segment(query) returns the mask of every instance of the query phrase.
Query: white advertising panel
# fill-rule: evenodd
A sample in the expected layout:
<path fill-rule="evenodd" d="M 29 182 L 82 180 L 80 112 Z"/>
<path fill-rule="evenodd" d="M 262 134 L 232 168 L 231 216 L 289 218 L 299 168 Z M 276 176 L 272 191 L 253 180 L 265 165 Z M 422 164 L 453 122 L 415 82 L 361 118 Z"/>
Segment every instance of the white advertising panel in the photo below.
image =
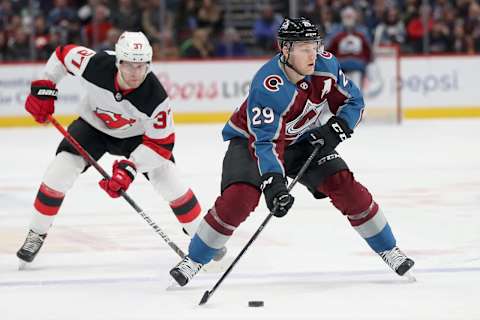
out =
<path fill-rule="evenodd" d="M 419 57 L 402 57 L 401 62 L 402 86 L 403 90 L 402 95 L 402 105 L 406 108 L 424 108 L 441 107 L 445 108 L 466 107 L 480 107 L 480 92 L 477 80 L 477 76 L 480 65 L 480 56 L 463 56 L 459 57 L 451 56 L 440 57 L 423 58 Z"/>
<path fill-rule="evenodd" d="M 169 94 L 176 112 L 222 112 L 234 110 L 241 103 L 248 93 L 249 83 L 252 77 L 258 69 L 265 61 L 261 60 L 229 60 L 225 61 L 197 62 L 170 62 L 154 63 L 152 67 L 153 72 L 157 75 Z M 23 104 L 29 89 L 31 79 L 35 78 L 43 66 L 39 64 L 17 65 L 0 65 L 0 116 L 25 114 Z M 73 76 L 67 76 L 59 84 L 59 96 L 56 106 L 56 114 L 73 114 L 84 90 Z"/>
<path fill-rule="evenodd" d="M 153 69 L 164 86 L 172 100 L 172 104 L 177 112 L 223 112 L 233 110 L 241 104 L 248 94 L 249 84 L 256 71 L 261 67 L 265 60 L 228 60 L 226 61 L 196 62 L 176 62 L 156 63 Z"/>
<path fill-rule="evenodd" d="M 171 97 L 173 106 L 176 112 L 230 112 L 240 105 L 247 94 L 250 80 L 265 60 L 230 60 L 171 62 L 154 63 L 153 69 Z M 480 106 L 480 91 L 476 82 L 476 73 L 480 66 L 480 56 L 434 57 L 426 58 L 420 57 L 402 58 L 401 69 L 403 91 L 402 96 L 402 108 L 456 107 Z M 43 64 L 6 64 L 0 66 L 0 116 L 13 116 L 26 114 L 23 108 L 24 100 L 28 92 L 31 79 L 36 78 Z M 396 107 L 396 76 L 394 59 L 383 59 L 377 63 L 372 73 L 374 77 L 365 90 L 366 107 Z M 59 85 L 59 98 L 56 109 L 57 114 L 73 114 L 84 90 L 72 76 L 67 76 Z"/>

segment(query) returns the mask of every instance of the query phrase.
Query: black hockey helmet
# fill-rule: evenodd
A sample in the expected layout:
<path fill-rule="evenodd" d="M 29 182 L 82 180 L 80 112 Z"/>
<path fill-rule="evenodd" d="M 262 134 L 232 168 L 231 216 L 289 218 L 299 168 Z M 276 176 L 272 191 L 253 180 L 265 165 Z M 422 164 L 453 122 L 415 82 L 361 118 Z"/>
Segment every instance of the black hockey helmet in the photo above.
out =
<path fill-rule="evenodd" d="M 282 46 L 284 42 L 307 41 L 320 41 L 322 40 L 319 28 L 308 19 L 303 17 L 299 18 L 285 18 L 282 23 L 278 30 L 277 37 L 279 41 L 281 46 Z"/>
<path fill-rule="evenodd" d="M 323 50 L 322 39 L 320 29 L 307 18 L 302 17 L 300 18 L 285 18 L 278 30 L 277 36 L 280 52 L 286 45 L 288 49 L 288 57 L 282 54 L 280 58 L 280 62 L 289 67 L 299 74 L 303 75 L 289 62 L 289 58 L 294 42 L 307 41 L 313 41 L 317 42 L 317 53 L 321 53 Z"/>

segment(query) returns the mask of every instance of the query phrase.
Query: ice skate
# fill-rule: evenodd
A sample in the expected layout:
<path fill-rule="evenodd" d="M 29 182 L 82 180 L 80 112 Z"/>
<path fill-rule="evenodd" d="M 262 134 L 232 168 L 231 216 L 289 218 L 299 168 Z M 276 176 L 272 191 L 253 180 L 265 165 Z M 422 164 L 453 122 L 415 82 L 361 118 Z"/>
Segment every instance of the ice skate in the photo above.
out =
<path fill-rule="evenodd" d="M 399 248 L 395 246 L 395 247 L 390 250 L 388 250 L 378 253 L 381 257 L 387 264 L 391 269 L 395 271 L 398 275 L 407 277 L 410 280 L 415 281 L 415 279 L 408 271 L 414 266 L 414 261 L 406 256 Z"/>
<path fill-rule="evenodd" d="M 17 252 L 17 256 L 20 260 L 19 270 L 23 269 L 27 263 L 31 263 L 40 250 L 42 246 L 47 235 L 45 234 L 42 235 L 30 230 L 24 243 L 21 248 Z"/>
<path fill-rule="evenodd" d="M 184 286 L 199 272 L 203 265 L 194 261 L 187 256 L 183 260 L 172 269 L 170 270 L 170 274 L 180 286 Z"/>

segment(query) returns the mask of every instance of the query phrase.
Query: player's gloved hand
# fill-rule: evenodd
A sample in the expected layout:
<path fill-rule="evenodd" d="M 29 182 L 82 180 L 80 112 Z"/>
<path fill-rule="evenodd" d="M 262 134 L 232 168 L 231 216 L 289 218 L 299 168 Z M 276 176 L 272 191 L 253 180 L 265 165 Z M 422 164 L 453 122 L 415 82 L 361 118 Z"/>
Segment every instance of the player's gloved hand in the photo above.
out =
<path fill-rule="evenodd" d="M 286 184 L 287 182 L 285 177 L 278 173 L 267 173 L 262 176 L 263 181 L 261 187 L 264 194 L 267 206 L 274 216 L 278 217 L 282 217 L 286 215 L 288 211 L 292 206 L 294 202 L 294 197 L 288 193 Z"/>
<path fill-rule="evenodd" d="M 351 137 L 353 130 L 349 128 L 345 120 L 341 118 L 336 116 L 332 116 L 327 122 L 326 124 L 320 127 L 313 129 L 307 133 L 309 142 L 314 145 L 318 145 L 319 144 L 331 148 L 332 150 L 336 148 L 339 143 Z"/>
<path fill-rule="evenodd" d="M 58 91 L 56 87 L 55 83 L 49 80 L 34 80 L 31 84 L 31 92 L 27 98 L 25 104 L 25 108 L 34 118 L 37 122 L 42 123 L 46 122 L 48 116 L 54 114 L 54 102 L 57 98 Z"/>
<path fill-rule="evenodd" d="M 99 183 L 100 187 L 106 191 L 112 198 L 116 198 L 120 196 L 119 190 L 126 191 L 135 178 L 136 173 L 136 169 L 135 165 L 131 162 L 127 160 L 123 160 L 119 161 L 115 161 L 113 165 L 112 174 L 111 179 L 102 179 Z"/>

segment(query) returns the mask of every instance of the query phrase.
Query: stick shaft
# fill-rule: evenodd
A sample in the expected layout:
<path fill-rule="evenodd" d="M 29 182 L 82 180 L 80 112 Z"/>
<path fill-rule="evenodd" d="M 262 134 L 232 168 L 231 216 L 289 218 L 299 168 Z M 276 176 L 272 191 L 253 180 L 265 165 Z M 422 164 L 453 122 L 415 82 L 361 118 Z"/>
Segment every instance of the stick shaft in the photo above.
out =
<path fill-rule="evenodd" d="M 69 132 L 65 130 L 61 124 L 51 115 L 48 118 L 50 122 L 65 138 L 89 164 L 95 168 L 106 180 L 111 178 L 109 175 L 98 163 L 80 144 Z M 181 258 L 185 258 L 185 253 L 173 242 L 171 240 L 165 232 L 147 215 L 135 202 L 124 190 L 120 190 L 120 194 L 135 210 L 154 230 Z"/>
<path fill-rule="evenodd" d="M 221 277 L 208 293 L 207 297 L 203 303 L 206 303 L 206 301 L 215 291 L 220 285 L 223 281 L 228 275 L 236 264 L 247 250 L 253 242 L 254 242 L 273 216 L 274 209 L 268 215 L 238 255 Z M 287 189 L 288 189 L 289 193 L 295 185 L 301 178 L 320 149 L 321 146 L 316 146 L 309 157 L 307 159 L 302 167 L 294 179 L 289 185 Z"/>

